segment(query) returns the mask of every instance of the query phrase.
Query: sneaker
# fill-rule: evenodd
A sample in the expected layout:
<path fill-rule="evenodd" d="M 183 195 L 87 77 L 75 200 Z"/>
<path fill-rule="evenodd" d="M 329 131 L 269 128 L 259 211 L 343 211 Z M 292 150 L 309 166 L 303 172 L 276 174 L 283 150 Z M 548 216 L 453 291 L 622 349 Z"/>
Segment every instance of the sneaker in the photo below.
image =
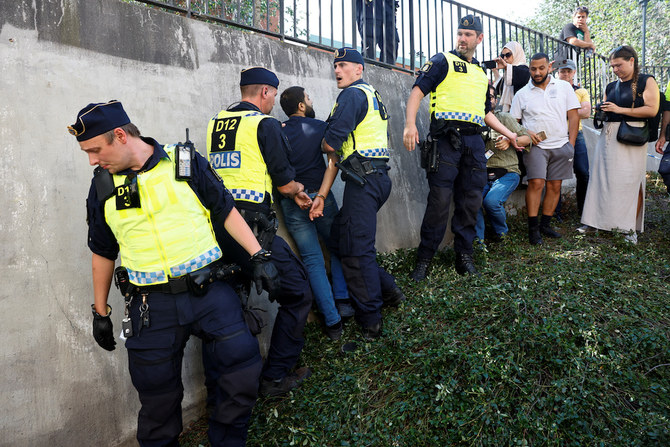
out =
<path fill-rule="evenodd" d="M 581 234 L 593 233 L 597 231 L 597 229 L 588 225 L 583 225 L 576 229 L 577 232 Z"/>
<path fill-rule="evenodd" d="M 364 339 L 371 341 L 381 337 L 382 333 L 382 319 L 380 321 L 370 326 L 362 325 L 361 330 Z"/>
<path fill-rule="evenodd" d="M 335 341 L 340 339 L 342 335 L 343 331 L 343 326 L 342 321 L 339 321 L 333 325 L 329 326 L 324 326 L 324 332 L 329 339 Z"/>
<path fill-rule="evenodd" d="M 562 237 L 562 235 L 561 234 L 557 232 L 549 226 L 540 226 L 540 233 L 550 238 L 553 238 L 557 239 Z"/>
<path fill-rule="evenodd" d="M 402 302 L 406 300 L 406 296 L 403 293 L 400 288 L 396 287 L 391 291 L 382 294 L 383 306 L 395 307 L 399 306 Z"/>
<path fill-rule="evenodd" d="M 307 367 L 301 367 L 283 378 L 274 380 L 270 379 L 262 378 L 260 383 L 259 394 L 262 397 L 272 397 L 284 395 L 296 388 L 306 379 L 311 376 L 311 370 Z"/>
<path fill-rule="evenodd" d="M 335 305 L 338 312 L 342 319 L 347 319 L 352 317 L 355 315 L 355 311 L 353 307 L 350 303 L 348 299 L 346 300 L 335 300 Z"/>
<path fill-rule="evenodd" d="M 637 233 L 635 232 L 634 232 L 624 235 L 624 240 L 634 245 L 637 245 L 638 240 L 637 239 Z"/>
<path fill-rule="evenodd" d="M 414 280 L 415 282 L 419 282 L 423 280 L 427 277 L 427 272 L 430 264 L 430 260 L 422 259 L 417 259 L 415 268 L 411 274 L 410 273 L 410 278 Z"/>
<path fill-rule="evenodd" d="M 461 253 L 456 253 L 455 268 L 458 274 L 463 275 L 469 274 L 480 275 L 475 266 L 474 260 L 471 254 Z"/>

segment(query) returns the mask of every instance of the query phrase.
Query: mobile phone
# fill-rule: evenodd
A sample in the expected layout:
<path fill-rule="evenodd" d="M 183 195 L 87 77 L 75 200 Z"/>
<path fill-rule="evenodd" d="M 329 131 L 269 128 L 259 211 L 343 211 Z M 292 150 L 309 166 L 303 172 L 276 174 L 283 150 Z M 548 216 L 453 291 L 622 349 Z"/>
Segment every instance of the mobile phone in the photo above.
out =
<path fill-rule="evenodd" d="M 541 141 L 544 141 L 547 137 L 545 131 L 541 131 L 536 134 L 537 138 Z"/>
<path fill-rule="evenodd" d="M 488 61 L 483 61 L 481 64 L 481 66 L 486 67 L 484 68 L 492 69 L 496 68 L 497 64 L 498 63 L 494 60 L 490 60 Z"/>

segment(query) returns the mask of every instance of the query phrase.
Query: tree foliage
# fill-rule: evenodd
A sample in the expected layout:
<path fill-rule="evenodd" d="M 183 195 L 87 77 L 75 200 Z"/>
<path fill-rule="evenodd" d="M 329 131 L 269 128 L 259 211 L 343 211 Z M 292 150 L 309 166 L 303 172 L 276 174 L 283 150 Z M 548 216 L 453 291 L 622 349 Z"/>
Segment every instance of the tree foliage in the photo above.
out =
<path fill-rule="evenodd" d="M 564 25 L 572 21 L 572 14 L 577 6 L 587 6 L 590 12 L 589 17 L 589 28 L 598 53 L 606 55 L 614 48 L 620 45 L 627 44 L 633 46 L 640 54 L 642 47 L 642 7 L 637 0 L 585 0 L 581 1 L 569 0 L 543 0 L 538 7 L 533 18 L 527 20 L 524 24 L 529 27 L 557 37 Z M 670 36 L 667 32 L 670 28 L 670 0 L 649 0 L 647 8 L 646 33 L 646 65 L 670 65 Z"/>

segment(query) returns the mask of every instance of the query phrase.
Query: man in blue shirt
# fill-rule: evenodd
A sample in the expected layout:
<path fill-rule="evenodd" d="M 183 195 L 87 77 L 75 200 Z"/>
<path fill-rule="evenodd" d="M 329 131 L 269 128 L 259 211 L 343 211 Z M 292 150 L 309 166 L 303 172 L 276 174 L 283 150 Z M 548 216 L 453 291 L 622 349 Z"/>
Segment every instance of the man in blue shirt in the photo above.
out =
<path fill-rule="evenodd" d="M 329 163 L 319 193 L 326 197 L 337 173 L 335 162 L 342 158 L 340 167 L 345 185 L 342 207 L 336 217 L 332 227 L 329 248 L 339 256 L 350 295 L 356 310 L 356 319 L 362 327 L 363 336 L 368 339 L 380 337 L 382 333 L 382 305 L 396 306 L 406 299 L 403 293 L 396 285 L 393 277 L 377 264 L 375 246 L 376 224 L 376 214 L 388 198 L 391 188 L 387 162 L 389 156 L 387 126 L 388 115 L 378 92 L 362 80 L 364 61 L 359 52 L 350 48 L 341 48 L 335 52 L 334 69 L 337 86 L 342 90 L 328 120 L 328 126 L 322 144 L 323 151 L 329 154 Z M 312 206 L 311 215 L 319 215 L 324 201 L 317 195 Z"/>
<path fill-rule="evenodd" d="M 322 217 L 310 220 L 308 210 L 302 210 L 292 199 L 283 197 L 280 201 L 286 225 L 298 248 L 308 272 L 310 282 L 316 303 L 324 319 L 326 336 L 334 340 L 339 339 L 343 328 L 341 318 L 353 316 L 353 309 L 348 302 L 348 294 L 340 262 L 336 256 L 331 256 L 332 289 L 326 272 L 324 259 L 318 237 L 327 240 L 330 234 L 332 222 L 338 211 L 338 206 L 332 193 L 324 197 L 318 191 L 326 169 L 321 144 L 327 125 L 324 121 L 314 119 L 315 115 L 311 99 L 301 86 L 288 87 L 280 96 L 280 105 L 289 119 L 283 123 L 283 130 L 290 144 L 290 150 L 287 155 L 290 163 L 295 170 L 295 180 L 303 185 L 307 194 L 313 199 L 318 196 L 325 201 Z"/>

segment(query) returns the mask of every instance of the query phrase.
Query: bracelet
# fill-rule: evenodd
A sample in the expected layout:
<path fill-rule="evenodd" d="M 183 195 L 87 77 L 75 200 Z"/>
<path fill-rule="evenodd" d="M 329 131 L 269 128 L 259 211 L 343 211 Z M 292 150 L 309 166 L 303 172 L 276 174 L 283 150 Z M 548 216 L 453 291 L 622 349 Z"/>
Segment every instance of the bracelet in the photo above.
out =
<path fill-rule="evenodd" d="M 317 192 L 316 197 L 320 197 L 321 198 L 325 201 L 326 197 L 322 194 L 320 193 L 318 193 Z"/>

